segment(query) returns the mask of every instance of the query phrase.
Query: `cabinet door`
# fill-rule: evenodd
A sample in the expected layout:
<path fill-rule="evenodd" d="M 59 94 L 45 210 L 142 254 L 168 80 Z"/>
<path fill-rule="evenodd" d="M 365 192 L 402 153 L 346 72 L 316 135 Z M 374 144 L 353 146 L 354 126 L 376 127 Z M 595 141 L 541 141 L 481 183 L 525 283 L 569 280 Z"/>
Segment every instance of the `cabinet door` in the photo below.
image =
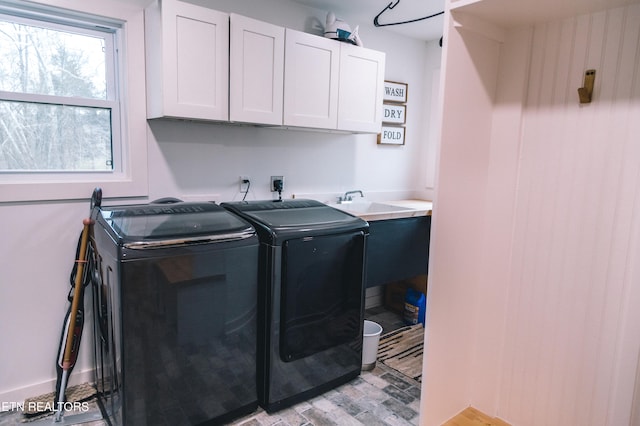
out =
<path fill-rule="evenodd" d="M 284 42 L 285 32 L 284 28 L 259 21 L 231 13 L 230 24 L 230 120 L 264 124 L 283 125 L 283 80 L 284 58 Z"/>
<path fill-rule="evenodd" d="M 212 120 L 228 120 L 228 66 L 229 18 L 228 14 L 195 5 L 173 0 L 158 1 L 147 8 L 146 23 L 148 118 L 169 117 Z"/>
<path fill-rule="evenodd" d="M 357 132 L 363 132 L 380 133 L 382 120 L 385 61 L 385 53 L 346 44 L 342 44 L 340 55 L 340 76 L 338 114 L 338 129 Z"/>
<path fill-rule="evenodd" d="M 337 125 L 338 90 L 339 56 L 340 44 L 333 40 L 292 30 L 287 29 L 285 47 L 284 125 L 331 129 L 335 129 Z"/>

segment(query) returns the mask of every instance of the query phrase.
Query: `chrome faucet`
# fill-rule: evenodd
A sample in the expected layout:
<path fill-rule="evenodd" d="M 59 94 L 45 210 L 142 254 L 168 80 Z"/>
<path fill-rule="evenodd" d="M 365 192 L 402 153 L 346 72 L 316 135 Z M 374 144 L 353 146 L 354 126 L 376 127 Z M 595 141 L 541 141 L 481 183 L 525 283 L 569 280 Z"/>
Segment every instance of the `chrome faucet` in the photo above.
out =
<path fill-rule="evenodd" d="M 353 198 L 352 195 L 355 194 L 359 194 L 361 198 L 365 196 L 361 190 L 353 190 L 351 191 L 347 191 L 344 195 L 343 197 L 339 197 L 338 202 L 341 203 L 339 204 L 352 202 Z"/>

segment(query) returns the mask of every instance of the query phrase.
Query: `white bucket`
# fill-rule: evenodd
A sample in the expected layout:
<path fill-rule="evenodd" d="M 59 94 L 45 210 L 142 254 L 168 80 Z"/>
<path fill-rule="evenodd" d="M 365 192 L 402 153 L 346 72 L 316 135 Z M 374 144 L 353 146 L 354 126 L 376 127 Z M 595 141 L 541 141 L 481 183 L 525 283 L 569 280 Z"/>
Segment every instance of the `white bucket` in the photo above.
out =
<path fill-rule="evenodd" d="M 371 370 L 375 367 L 380 336 L 383 329 L 378 323 L 368 320 L 364 320 L 363 342 L 362 365 L 362 370 Z"/>

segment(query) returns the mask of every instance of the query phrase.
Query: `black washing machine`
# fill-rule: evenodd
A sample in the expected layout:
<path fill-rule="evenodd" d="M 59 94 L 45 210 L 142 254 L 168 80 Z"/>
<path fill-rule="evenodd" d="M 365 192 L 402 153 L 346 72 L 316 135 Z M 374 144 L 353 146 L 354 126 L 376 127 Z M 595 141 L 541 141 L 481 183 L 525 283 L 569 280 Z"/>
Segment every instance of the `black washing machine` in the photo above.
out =
<path fill-rule="evenodd" d="M 270 413 L 325 392 L 358 376 L 361 370 L 362 333 L 364 298 L 364 268 L 365 250 L 368 233 L 368 222 L 313 200 L 223 202 L 221 206 L 245 219 L 253 225 L 260 237 L 258 360 L 258 393 L 260 405 Z"/>
<path fill-rule="evenodd" d="M 99 400 L 109 424 L 144 425 L 221 424 L 257 409 L 256 368 L 257 291 L 259 240 L 253 227 L 247 222 L 212 203 L 169 203 L 95 208 L 93 216 L 96 220 L 93 237 L 96 243 L 98 279 L 94 279 L 94 295 L 96 374 Z"/>

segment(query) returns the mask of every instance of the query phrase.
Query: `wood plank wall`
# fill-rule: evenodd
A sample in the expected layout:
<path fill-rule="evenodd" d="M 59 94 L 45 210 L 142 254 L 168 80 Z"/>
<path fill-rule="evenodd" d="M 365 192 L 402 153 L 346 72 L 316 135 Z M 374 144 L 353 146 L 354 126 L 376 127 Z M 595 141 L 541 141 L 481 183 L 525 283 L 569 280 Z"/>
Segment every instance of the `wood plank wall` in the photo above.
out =
<path fill-rule="evenodd" d="M 524 111 L 510 267 L 510 280 L 498 415 L 515 425 L 629 425 L 640 343 L 638 292 L 640 284 L 640 43 L 640 4 L 629 6 L 534 27 L 527 96 Z M 592 104 L 579 105 L 577 89 L 582 86 L 584 70 L 596 68 L 596 83 Z"/>

